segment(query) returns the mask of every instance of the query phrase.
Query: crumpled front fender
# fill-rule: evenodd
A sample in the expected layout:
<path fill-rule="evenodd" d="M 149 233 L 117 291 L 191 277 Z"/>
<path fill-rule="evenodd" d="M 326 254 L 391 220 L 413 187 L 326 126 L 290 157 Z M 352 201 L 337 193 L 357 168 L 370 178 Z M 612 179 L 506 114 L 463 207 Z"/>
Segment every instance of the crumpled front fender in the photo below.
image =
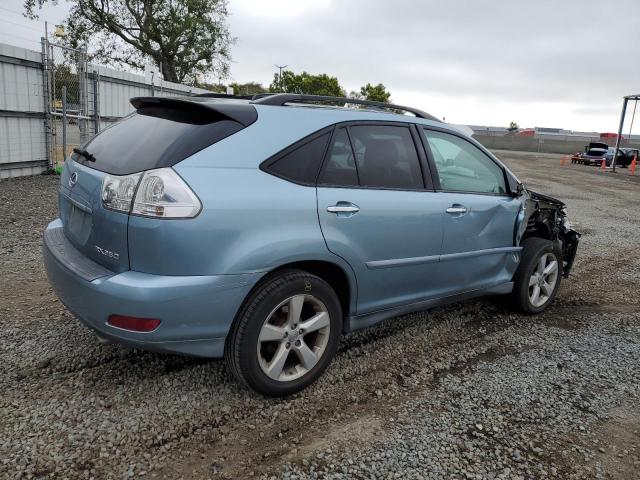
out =
<path fill-rule="evenodd" d="M 522 208 L 518 216 L 515 237 L 515 244 L 519 245 L 525 236 L 540 236 L 559 243 L 563 261 L 563 277 L 568 276 L 574 262 L 581 234 L 572 228 L 567 218 L 565 203 L 556 198 L 524 189 L 522 196 Z"/>

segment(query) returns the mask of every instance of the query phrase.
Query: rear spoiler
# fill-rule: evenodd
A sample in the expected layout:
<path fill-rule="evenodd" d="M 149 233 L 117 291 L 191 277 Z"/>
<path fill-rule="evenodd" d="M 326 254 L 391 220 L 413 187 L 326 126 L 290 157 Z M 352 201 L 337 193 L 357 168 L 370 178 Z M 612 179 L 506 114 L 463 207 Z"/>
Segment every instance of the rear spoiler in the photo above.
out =
<path fill-rule="evenodd" d="M 191 112 L 196 116 L 205 116 L 209 118 L 213 121 L 218 120 L 232 120 L 246 127 L 257 121 L 257 112 L 254 106 L 248 103 L 232 102 L 217 102 L 209 98 L 203 97 L 185 97 L 181 98 L 171 97 L 135 97 L 130 99 L 130 103 L 138 110 L 157 108 L 162 108 L 170 110 L 177 110 L 187 115 Z"/>

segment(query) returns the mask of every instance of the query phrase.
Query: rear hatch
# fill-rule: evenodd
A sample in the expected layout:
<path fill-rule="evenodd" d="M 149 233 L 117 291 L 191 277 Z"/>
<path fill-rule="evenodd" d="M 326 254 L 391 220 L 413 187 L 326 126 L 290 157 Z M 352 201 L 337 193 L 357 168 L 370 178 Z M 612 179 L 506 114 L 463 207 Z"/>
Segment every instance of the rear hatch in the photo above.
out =
<path fill-rule="evenodd" d="M 128 215 L 105 209 L 101 207 L 101 187 L 105 173 L 85 166 L 71 159 L 67 159 L 61 178 L 59 197 L 59 212 L 65 235 L 72 244 L 90 258 L 101 265 L 115 272 L 121 272 L 129 269 L 127 238 Z"/>
<path fill-rule="evenodd" d="M 101 196 L 103 180 L 109 175 L 127 175 L 161 167 L 171 167 L 182 160 L 253 123 L 257 118 L 256 109 L 248 103 L 227 102 L 195 97 L 182 99 L 148 97 L 131 99 L 136 112 L 101 132 L 67 160 L 61 178 L 59 197 L 59 210 L 65 235 L 74 246 L 97 263 L 115 272 L 121 272 L 130 269 L 128 242 L 127 237 L 129 214 L 103 208 Z"/>
<path fill-rule="evenodd" d="M 592 157 L 598 157 L 596 158 L 604 157 L 607 151 L 603 149 L 597 148 L 592 148 L 594 149 L 589 149 L 586 153 L 587 156 Z"/>

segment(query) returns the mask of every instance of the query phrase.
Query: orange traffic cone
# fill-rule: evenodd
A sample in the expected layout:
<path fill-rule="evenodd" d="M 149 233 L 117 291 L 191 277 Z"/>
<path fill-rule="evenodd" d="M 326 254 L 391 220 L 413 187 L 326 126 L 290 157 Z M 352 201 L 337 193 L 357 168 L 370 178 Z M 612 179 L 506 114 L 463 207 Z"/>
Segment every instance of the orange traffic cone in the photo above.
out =
<path fill-rule="evenodd" d="M 606 161 L 604 158 L 601 163 L 601 167 L 600 167 L 602 171 L 606 170 Z"/>
<path fill-rule="evenodd" d="M 634 154 L 634 157 L 630 165 L 630 174 L 634 176 L 635 176 L 635 172 L 637 164 L 637 154 L 638 153 Z"/>

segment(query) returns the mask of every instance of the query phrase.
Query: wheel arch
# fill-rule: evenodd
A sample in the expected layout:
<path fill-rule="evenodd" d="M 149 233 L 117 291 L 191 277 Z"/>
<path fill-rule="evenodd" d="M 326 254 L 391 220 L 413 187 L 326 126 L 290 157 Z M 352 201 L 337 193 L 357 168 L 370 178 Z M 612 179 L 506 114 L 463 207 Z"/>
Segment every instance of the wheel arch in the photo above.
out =
<path fill-rule="evenodd" d="M 317 276 L 321 278 L 329 284 L 334 290 L 340 301 L 343 312 L 343 316 L 347 317 L 355 313 L 355 309 L 357 296 L 357 287 L 355 276 L 349 267 L 325 260 L 317 260 L 300 260 L 282 264 L 273 269 L 266 274 L 263 279 L 270 277 L 282 271 L 294 269 L 304 271 Z"/>
<path fill-rule="evenodd" d="M 301 270 L 317 276 L 321 278 L 329 284 L 334 290 L 339 299 L 343 312 L 343 318 L 355 315 L 357 302 L 357 283 L 355 274 L 351 268 L 346 262 L 332 261 L 324 259 L 315 259 L 296 259 L 281 263 L 264 272 L 260 278 L 247 294 L 237 311 L 234 320 L 235 321 L 242 310 L 248 298 L 267 281 L 275 275 L 286 270 Z"/>

